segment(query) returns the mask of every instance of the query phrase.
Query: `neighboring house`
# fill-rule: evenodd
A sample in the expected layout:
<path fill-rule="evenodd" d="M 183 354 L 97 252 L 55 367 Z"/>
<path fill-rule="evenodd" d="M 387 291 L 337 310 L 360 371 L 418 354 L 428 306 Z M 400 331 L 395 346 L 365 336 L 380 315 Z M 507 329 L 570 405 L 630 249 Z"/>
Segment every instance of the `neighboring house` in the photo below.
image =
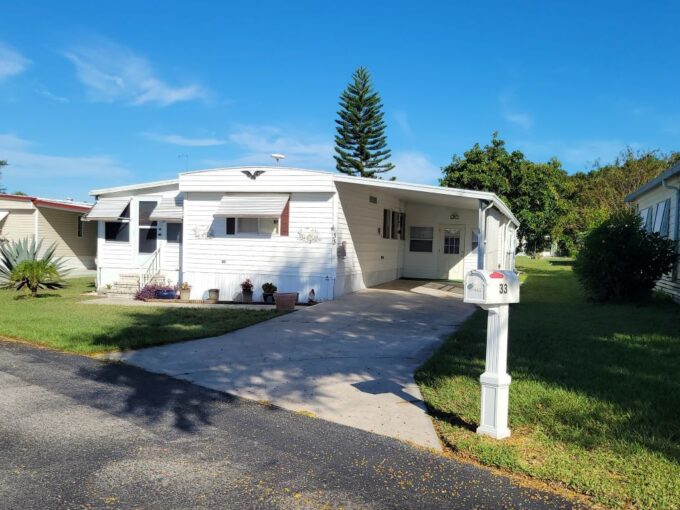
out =
<path fill-rule="evenodd" d="M 678 204 L 680 197 L 680 162 L 674 165 L 656 178 L 648 182 L 626 197 L 625 201 L 635 207 L 641 217 L 643 224 L 648 231 L 657 233 L 675 240 L 677 244 L 679 238 L 679 213 Z M 680 281 L 678 277 L 678 266 L 676 265 L 671 273 L 663 276 L 657 283 L 657 288 L 671 295 L 676 301 L 680 302 Z"/>
<path fill-rule="evenodd" d="M 83 221 L 83 217 L 89 212 L 92 206 L 88 204 L 18 195 L 0 194 L 0 238 L 11 241 L 29 237 L 43 241 L 43 249 L 56 242 L 55 255 L 64 259 L 65 267 L 75 274 L 79 271 L 95 269 L 96 242 L 97 236 L 96 227 Z"/>
<path fill-rule="evenodd" d="M 180 179 L 91 191 L 97 202 L 86 218 L 98 222 L 97 279 L 99 288 L 114 286 L 120 280 L 138 276 L 141 285 L 160 275 L 172 282 L 188 282 L 192 287 L 192 299 L 202 299 L 212 287 L 220 289 L 221 300 L 236 299 L 240 292 L 239 284 L 248 277 L 254 282 L 256 300 L 264 282 L 273 282 L 280 291 L 298 292 L 304 301 L 313 288 L 317 300 L 331 299 L 363 288 L 400 278 L 463 280 L 466 272 L 483 264 L 488 268 L 514 268 L 517 220 L 503 202 L 490 193 L 346 176 L 334 173 L 278 167 L 237 167 L 182 173 Z"/>

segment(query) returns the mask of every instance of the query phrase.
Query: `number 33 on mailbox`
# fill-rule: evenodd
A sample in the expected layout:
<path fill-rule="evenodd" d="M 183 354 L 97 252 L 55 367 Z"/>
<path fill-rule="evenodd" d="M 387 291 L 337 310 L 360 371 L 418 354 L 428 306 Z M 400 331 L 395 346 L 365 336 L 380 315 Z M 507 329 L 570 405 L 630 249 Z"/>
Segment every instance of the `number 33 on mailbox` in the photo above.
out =
<path fill-rule="evenodd" d="M 515 303 L 519 302 L 519 280 L 517 276 L 513 271 L 499 270 L 473 270 L 466 275 L 464 287 L 464 301 L 468 303 L 474 303 L 482 306 L 489 305 L 498 305 Z"/>

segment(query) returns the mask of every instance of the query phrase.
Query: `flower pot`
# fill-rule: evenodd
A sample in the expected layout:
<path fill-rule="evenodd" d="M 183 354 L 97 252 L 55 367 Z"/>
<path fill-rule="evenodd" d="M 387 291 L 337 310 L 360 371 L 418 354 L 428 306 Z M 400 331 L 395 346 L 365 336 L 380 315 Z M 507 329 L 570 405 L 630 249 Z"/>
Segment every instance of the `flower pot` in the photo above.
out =
<path fill-rule="evenodd" d="M 190 300 L 191 289 L 189 288 L 187 289 L 180 289 L 180 300 L 186 301 Z"/>
<path fill-rule="evenodd" d="M 274 304 L 274 293 L 264 293 L 263 291 L 263 301 L 268 304 Z"/>
<path fill-rule="evenodd" d="M 219 301 L 219 289 L 209 289 L 208 292 L 208 299 L 206 300 L 208 303 L 215 304 Z"/>
<path fill-rule="evenodd" d="M 252 303 L 253 294 L 252 290 L 250 291 L 242 291 L 242 302 L 245 303 Z"/>
<path fill-rule="evenodd" d="M 291 311 L 295 309 L 295 305 L 297 301 L 298 293 L 275 293 L 274 296 L 276 304 L 276 311 Z"/>

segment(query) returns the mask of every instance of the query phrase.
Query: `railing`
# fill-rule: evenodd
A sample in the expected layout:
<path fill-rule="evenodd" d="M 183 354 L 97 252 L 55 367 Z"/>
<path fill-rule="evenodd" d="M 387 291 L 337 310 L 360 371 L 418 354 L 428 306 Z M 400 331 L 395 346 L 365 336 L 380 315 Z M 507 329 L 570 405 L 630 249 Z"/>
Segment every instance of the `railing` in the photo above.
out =
<path fill-rule="evenodd" d="M 161 269 L 161 250 L 159 247 L 153 254 L 140 278 L 140 287 L 142 288 L 146 286 L 152 279 L 160 273 Z"/>

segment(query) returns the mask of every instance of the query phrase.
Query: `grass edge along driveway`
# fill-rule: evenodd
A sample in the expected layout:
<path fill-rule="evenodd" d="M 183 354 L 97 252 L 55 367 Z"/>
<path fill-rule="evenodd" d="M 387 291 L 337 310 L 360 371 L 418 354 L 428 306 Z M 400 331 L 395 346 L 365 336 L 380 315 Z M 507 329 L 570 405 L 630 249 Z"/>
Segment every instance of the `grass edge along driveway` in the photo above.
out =
<path fill-rule="evenodd" d="M 0 290 L 0 337 L 25 341 L 46 347 L 74 353 L 87 354 L 118 350 L 135 349 L 174 342 L 214 336 L 245 327 L 281 315 L 273 309 L 257 310 L 164 307 L 112 306 L 106 305 L 82 305 L 80 301 L 93 298 L 82 295 L 94 289 L 92 278 L 75 278 L 69 280 L 66 288 L 55 291 L 42 292 L 38 298 L 31 298 L 13 290 Z"/>
<path fill-rule="evenodd" d="M 501 442 L 474 434 L 479 418 L 480 393 L 478 377 L 484 370 L 486 323 L 486 312 L 478 310 L 415 375 L 443 441 L 454 454 L 562 486 L 591 497 L 593 502 L 610 508 L 680 509 L 680 326 L 680 306 L 670 302 L 655 301 L 646 305 L 606 305 L 587 302 L 567 260 L 533 260 L 518 257 L 518 268 L 527 274 L 521 293 L 521 303 L 511 306 L 508 367 L 513 380 L 510 391 L 510 425 L 512 437 Z"/>

